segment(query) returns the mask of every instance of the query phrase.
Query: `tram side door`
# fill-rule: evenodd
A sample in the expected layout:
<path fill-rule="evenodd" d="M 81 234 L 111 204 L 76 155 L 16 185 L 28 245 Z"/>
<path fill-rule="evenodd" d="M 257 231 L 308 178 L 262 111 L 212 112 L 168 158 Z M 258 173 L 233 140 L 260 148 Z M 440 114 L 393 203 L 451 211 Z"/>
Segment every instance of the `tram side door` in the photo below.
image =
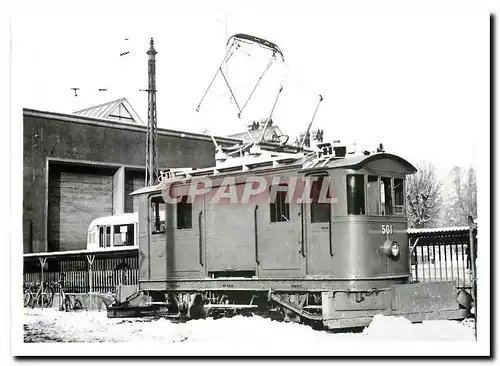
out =
<path fill-rule="evenodd" d="M 184 195 L 177 197 L 177 203 L 172 205 L 171 220 L 173 240 L 167 240 L 167 266 L 170 276 L 184 278 L 197 278 L 205 276 L 204 270 L 205 254 L 202 249 L 203 241 L 203 218 L 204 202 L 203 197 L 191 197 Z"/>
<path fill-rule="evenodd" d="M 301 218 L 299 211 L 299 205 L 295 202 L 287 202 L 288 188 L 287 184 L 281 184 L 269 193 L 274 195 L 271 204 L 267 199 L 260 204 L 259 221 L 259 242 L 260 242 L 259 251 L 261 276 L 301 277 L 303 274 L 303 262 L 298 244 L 300 243 L 300 226 L 299 222 Z"/>
<path fill-rule="evenodd" d="M 328 180 L 321 176 L 316 178 L 311 184 L 311 189 L 310 202 L 302 204 L 305 209 L 303 220 L 304 220 L 305 236 L 307 240 L 306 251 L 307 262 L 306 271 L 308 275 L 327 275 L 332 273 L 333 260 L 332 251 L 333 246 L 331 234 L 331 203 L 323 201 L 330 196 L 330 187 L 325 187 L 326 194 L 320 191 L 323 183 L 328 184 Z"/>

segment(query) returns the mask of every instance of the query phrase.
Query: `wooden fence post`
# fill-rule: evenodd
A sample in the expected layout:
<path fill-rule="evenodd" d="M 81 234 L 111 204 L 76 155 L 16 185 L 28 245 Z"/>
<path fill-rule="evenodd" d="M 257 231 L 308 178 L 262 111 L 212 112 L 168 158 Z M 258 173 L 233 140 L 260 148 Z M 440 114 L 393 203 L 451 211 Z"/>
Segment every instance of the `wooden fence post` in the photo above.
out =
<path fill-rule="evenodd" d="M 473 305 L 475 320 L 475 336 L 477 341 L 477 289 L 476 284 L 477 286 L 476 271 L 476 245 L 474 235 L 474 230 L 476 226 L 474 223 L 472 216 L 468 216 L 469 232 L 469 241 L 470 251 L 469 255 L 470 259 L 472 276 L 472 289 Z"/>
<path fill-rule="evenodd" d="M 44 287 L 43 289 L 44 271 L 44 267 L 46 263 L 47 258 L 45 257 L 40 257 L 38 258 L 41 266 L 41 274 L 40 285 L 41 291 L 40 296 L 41 298 L 37 301 L 41 301 L 41 305 L 40 303 L 38 304 L 43 310 L 43 295 Z"/>
<path fill-rule="evenodd" d="M 95 255 L 87 255 L 88 268 L 89 282 L 89 310 L 91 307 L 92 302 L 93 284 L 93 276 L 92 269 L 95 258 Z"/>

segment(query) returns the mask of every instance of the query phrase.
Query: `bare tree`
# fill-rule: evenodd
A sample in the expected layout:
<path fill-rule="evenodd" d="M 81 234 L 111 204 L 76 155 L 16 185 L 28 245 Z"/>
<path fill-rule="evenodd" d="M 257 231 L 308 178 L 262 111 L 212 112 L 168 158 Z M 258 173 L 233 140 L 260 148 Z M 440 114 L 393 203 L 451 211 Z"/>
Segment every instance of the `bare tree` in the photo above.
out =
<path fill-rule="evenodd" d="M 450 172 L 452 180 L 452 193 L 446 205 L 446 213 L 443 219 L 445 225 L 450 226 L 464 226 L 468 225 L 468 216 L 472 216 L 473 218 L 477 218 L 477 187 L 476 174 L 473 168 L 466 169 L 456 166 Z"/>
<path fill-rule="evenodd" d="M 436 168 L 429 162 L 421 162 L 417 167 L 417 173 L 407 177 L 407 207 L 408 223 L 410 227 L 415 228 L 434 227 L 439 221 L 439 216 L 443 203 L 441 192 L 442 188 L 442 183 L 437 179 L 436 172 Z"/>

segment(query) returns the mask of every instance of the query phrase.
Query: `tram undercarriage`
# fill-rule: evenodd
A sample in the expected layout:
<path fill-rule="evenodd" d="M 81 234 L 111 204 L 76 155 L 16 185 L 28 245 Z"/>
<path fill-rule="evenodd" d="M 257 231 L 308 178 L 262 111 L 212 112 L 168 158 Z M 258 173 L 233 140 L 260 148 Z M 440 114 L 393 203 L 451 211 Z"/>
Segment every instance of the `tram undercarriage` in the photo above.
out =
<path fill-rule="evenodd" d="M 116 303 L 107 308 L 108 317 L 139 317 L 143 316 L 164 317 L 181 321 L 211 317 L 215 318 L 254 314 L 282 321 L 308 324 L 315 328 L 332 330 L 367 326 L 375 315 L 402 316 L 413 322 L 420 322 L 426 320 L 459 320 L 470 316 L 471 296 L 463 290 L 458 292 L 455 282 L 421 283 L 397 284 L 384 288 L 340 290 L 325 290 L 289 291 L 268 289 L 262 290 L 225 289 L 190 291 L 180 290 L 137 290 L 137 286 L 120 286 Z"/>

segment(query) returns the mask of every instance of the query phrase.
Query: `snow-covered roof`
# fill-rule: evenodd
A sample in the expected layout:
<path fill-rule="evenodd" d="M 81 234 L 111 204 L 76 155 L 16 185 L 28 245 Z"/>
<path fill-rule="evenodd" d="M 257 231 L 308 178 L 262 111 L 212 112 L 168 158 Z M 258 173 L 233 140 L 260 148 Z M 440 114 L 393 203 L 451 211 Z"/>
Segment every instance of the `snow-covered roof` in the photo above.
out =
<path fill-rule="evenodd" d="M 93 229 L 97 225 L 123 225 L 135 223 L 138 223 L 138 213 L 136 212 L 134 213 L 126 213 L 121 215 L 117 215 L 101 217 L 95 219 L 90 223 L 89 227 L 89 231 Z"/>

